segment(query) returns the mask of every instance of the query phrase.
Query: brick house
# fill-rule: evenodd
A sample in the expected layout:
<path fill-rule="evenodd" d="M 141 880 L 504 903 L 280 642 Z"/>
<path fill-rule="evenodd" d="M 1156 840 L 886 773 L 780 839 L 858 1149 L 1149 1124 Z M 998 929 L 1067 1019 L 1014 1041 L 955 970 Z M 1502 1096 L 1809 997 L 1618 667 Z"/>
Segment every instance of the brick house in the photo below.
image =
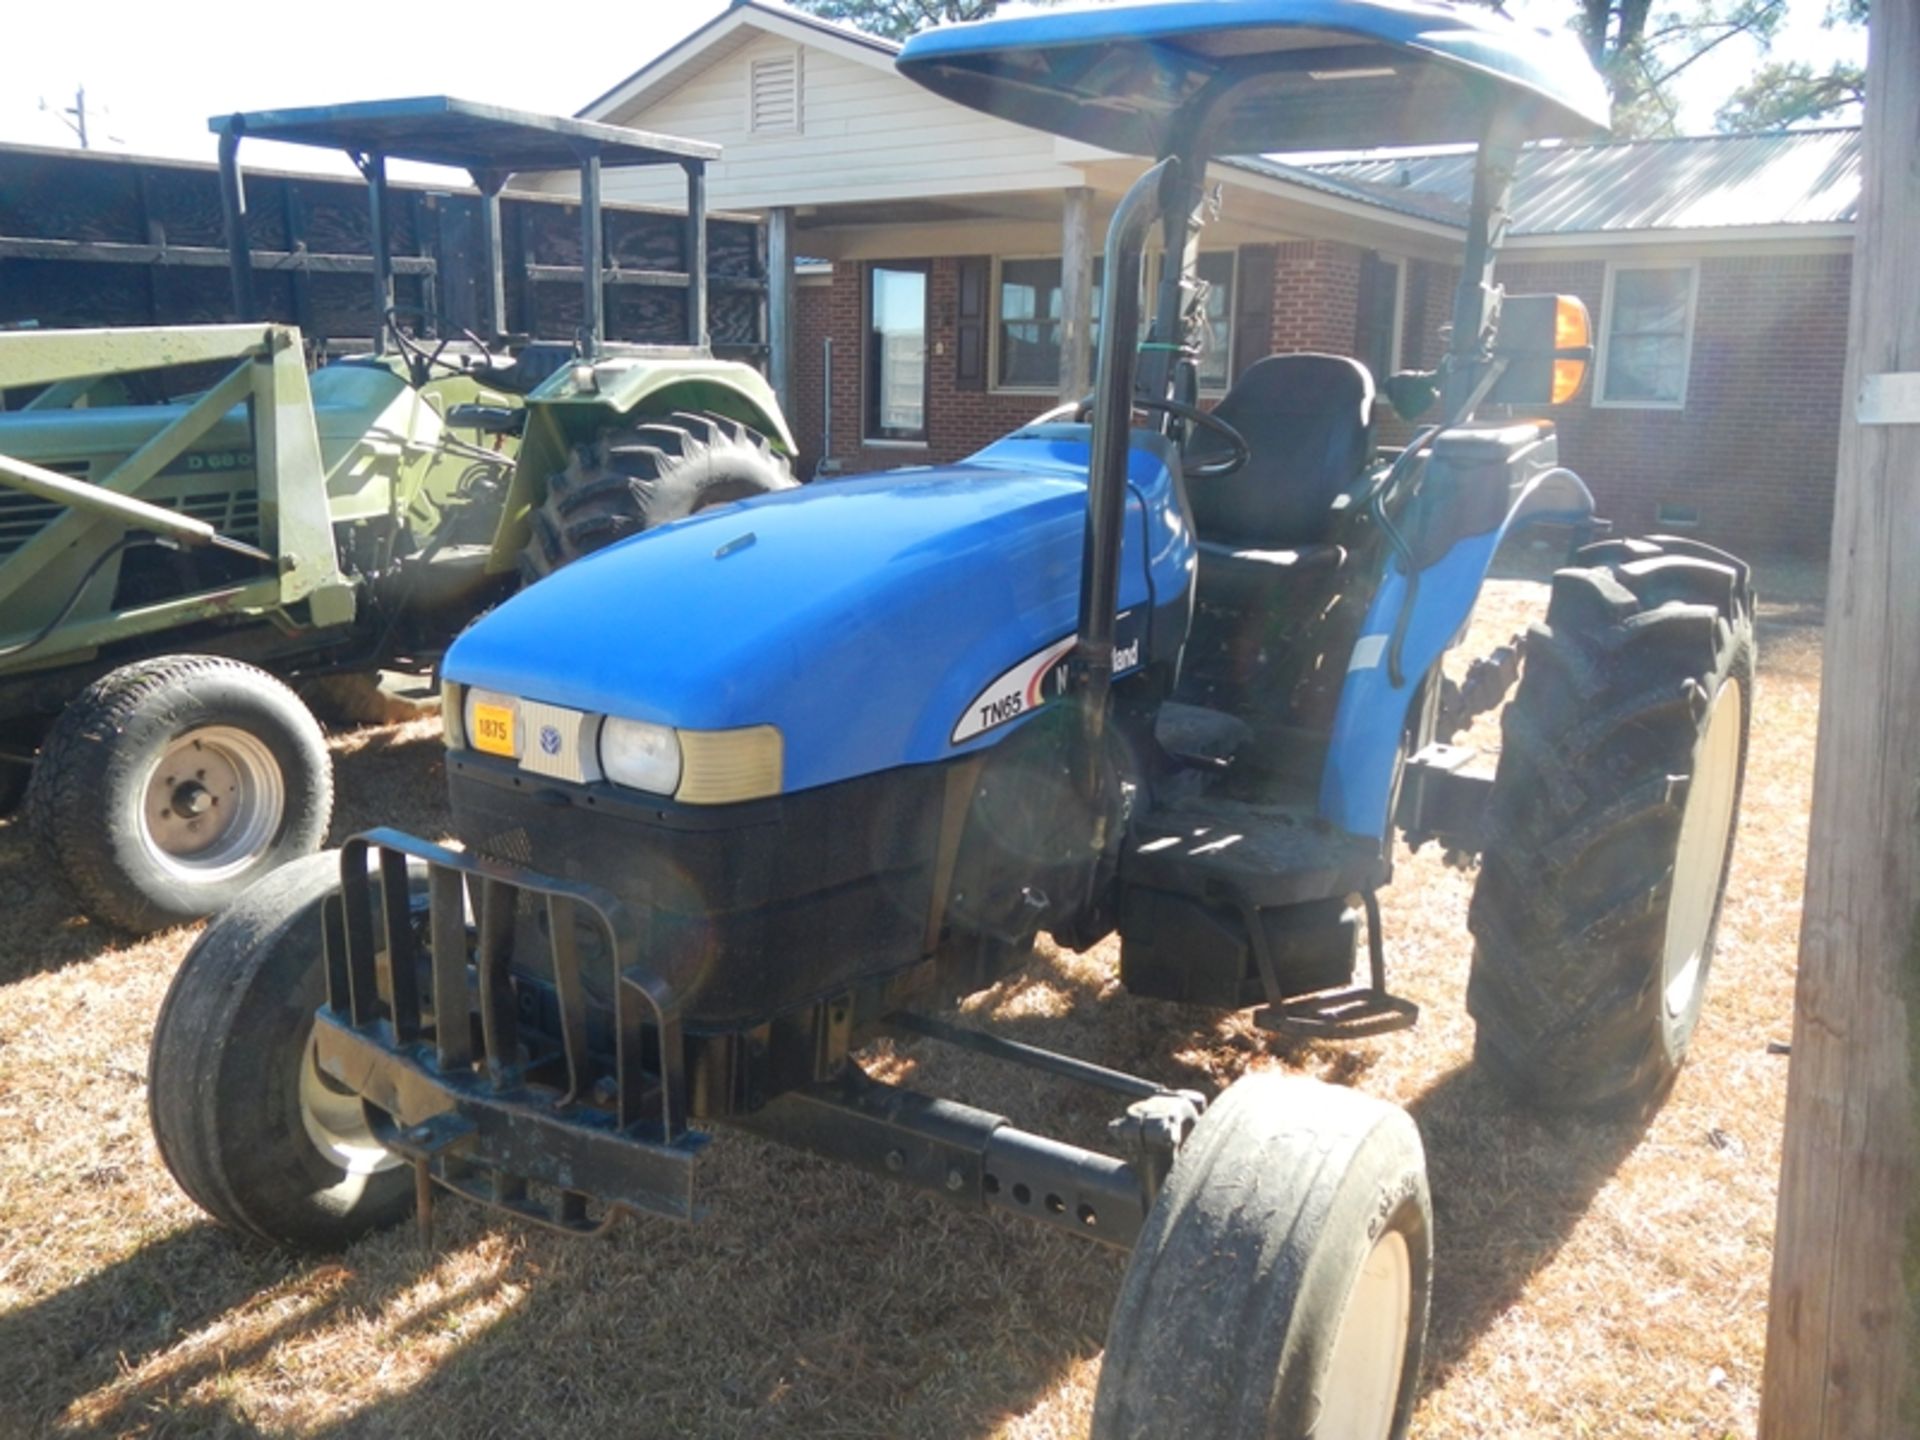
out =
<path fill-rule="evenodd" d="M 772 373 L 796 432 L 805 468 L 848 472 L 956 460 L 1087 386 L 1105 220 L 1144 163 L 956 107 L 896 75 L 893 44 L 755 0 L 735 5 L 581 111 L 582 116 L 720 142 L 725 155 L 709 172 L 710 203 L 769 220 Z M 1860 176 L 1858 131 L 1825 130 L 1761 136 L 1538 147 L 1524 158 L 1499 279 L 1511 290 L 1578 293 L 1593 316 L 1600 353 L 1584 395 L 1558 412 L 1564 458 L 1590 482 L 1604 512 L 1629 531 L 1682 527 L 1746 552 L 1825 551 L 1840 411 L 1851 239 Z M 1464 231 L 1471 161 L 1456 154 L 1407 154 L 1299 166 L 1248 156 L 1212 165 L 1218 203 L 1200 244 L 1215 342 L 1203 366 L 1203 393 L 1217 395 L 1250 362 L 1273 351 L 1320 350 L 1354 355 L 1382 373 L 1439 357 Z M 609 199 L 671 204 L 663 178 L 639 169 L 607 177 Z"/>

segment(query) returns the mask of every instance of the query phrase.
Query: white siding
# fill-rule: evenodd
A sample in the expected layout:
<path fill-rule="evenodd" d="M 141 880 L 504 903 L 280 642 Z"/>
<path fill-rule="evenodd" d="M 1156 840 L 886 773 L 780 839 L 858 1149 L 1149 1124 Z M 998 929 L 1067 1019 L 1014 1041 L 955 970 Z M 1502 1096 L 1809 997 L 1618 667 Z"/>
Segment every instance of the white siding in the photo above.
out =
<path fill-rule="evenodd" d="M 925 92 L 893 72 L 810 46 L 798 67 L 803 87 L 798 132 L 757 134 L 750 128 L 749 79 L 753 62 L 794 58 L 794 41 L 760 33 L 649 106 L 612 112 L 609 121 L 720 144 L 725 157 L 709 169 L 708 204 L 717 210 L 1049 189 L 1084 183 L 1079 170 L 1056 163 L 1053 137 L 964 109 Z M 604 184 L 608 200 L 677 205 L 684 201 L 684 182 L 678 168 L 607 171 Z"/>

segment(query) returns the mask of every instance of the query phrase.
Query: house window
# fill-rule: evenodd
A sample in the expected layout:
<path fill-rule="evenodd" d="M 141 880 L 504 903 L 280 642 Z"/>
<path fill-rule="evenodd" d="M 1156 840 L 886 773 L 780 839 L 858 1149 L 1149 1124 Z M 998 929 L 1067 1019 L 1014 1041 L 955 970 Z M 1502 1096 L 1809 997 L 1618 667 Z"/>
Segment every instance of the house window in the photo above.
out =
<path fill-rule="evenodd" d="M 1205 305 L 1206 325 L 1198 367 L 1199 386 L 1204 391 L 1225 391 L 1231 377 L 1233 294 L 1237 251 L 1202 253 L 1196 263 L 1197 276 L 1208 286 Z"/>
<path fill-rule="evenodd" d="M 1398 370 L 1402 345 L 1405 302 L 1406 265 L 1404 261 L 1385 257 L 1370 252 L 1364 257 L 1361 270 L 1356 358 L 1366 364 L 1377 380 L 1385 379 Z"/>
<path fill-rule="evenodd" d="M 865 415 L 867 439 L 922 442 L 926 439 L 927 379 L 927 317 L 928 271 L 924 262 L 884 262 L 869 266 L 866 294 L 867 332 L 865 363 Z"/>
<path fill-rule="evenodd" d="M 1054 391 L 1060 379 L 1061 284 L 1062 266 L 1059 257 L 1001 260 L 995 312 L 995 386 L 1004 390 Z M 1231 363 L 1232 298 L 1236 253 L 1226 251 L 1201 254 L 1195 270 L 1208 288 L 1206 302 L 1207 329 L 1199 363 L 1201 389 L 1218 392 L 1226 387 Z M 1097 259 L 1092 266 L 1092 320 L 1089 337 L 1091 371 L 1097 360 L 1104 264 Z M 1150 260 L 1143 268 L 1141 334 L 1151 322 L 1158 277 L 1158 264 Z"/>
<path fill-rule="evenodd" d="M 1693 266 L 1633 268 L 1609 266 L 1604 300 L 1595 405 L 1653 408 L 1683 408 L 1687 389 L 1697 271 Z"/>
<path fill-rule="evenodd" d="M 761 57 L 750 60 L 748 67 L 748 129 L 754 133 L 797 132 L 801 130 L 801 59 L 797 50 L 789 54 Z"/>

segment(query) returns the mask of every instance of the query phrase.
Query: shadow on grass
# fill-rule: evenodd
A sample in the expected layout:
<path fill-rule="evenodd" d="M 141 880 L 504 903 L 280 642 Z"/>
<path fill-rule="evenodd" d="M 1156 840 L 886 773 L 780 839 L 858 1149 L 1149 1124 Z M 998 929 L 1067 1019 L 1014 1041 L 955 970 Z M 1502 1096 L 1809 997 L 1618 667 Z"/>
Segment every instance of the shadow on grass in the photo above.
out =
<path fill-rule="evenodd" d="M 1435 1208 L 1436 1262 L 1425 1384 L 1439 1386 L 1480 1337 L 1518 1300 L 1533 1276 L 1554 1258 L 1602 1188 L 1645 1135 L 1644 1122 L 1593 1123 L 1562 1115 L 1551 1116 L 1519 1110 L 1496 1084 L 1468 1065 L 1446 1074 L 1408 1106 L 1422 1133 Z"/>
<path fill-rule="evenodd" d="M 476 1207 L 448 1199 L 437 1253 L 423 1255 L 407 1226 L 358 1244 L 336 1262 L 279 1256 L 203 1223 L 164 1237 L 69 1288 L 0 1317 L 0 1392 L 11 1409 L 0 1433 L 247 1436 L 277 1432 L 275 1400 L 297 1398 L 303 1434 L 345 1437 L 474 1435 L 639 1436 L 983 1435 L 1054 1388 L 1065 1368 L 1098 1352 L 1118 1271 L 1118 1256 L 1000 1218 L 971 1214 L 730 1134 L 702 1225 L 630 1219 L 604 1240 L 567 1239 L 499 1222 Z M 416 1342 L 437 1347 L 420 1380 L 398 1393 L 374 1394 L 379 1377 Z"/>

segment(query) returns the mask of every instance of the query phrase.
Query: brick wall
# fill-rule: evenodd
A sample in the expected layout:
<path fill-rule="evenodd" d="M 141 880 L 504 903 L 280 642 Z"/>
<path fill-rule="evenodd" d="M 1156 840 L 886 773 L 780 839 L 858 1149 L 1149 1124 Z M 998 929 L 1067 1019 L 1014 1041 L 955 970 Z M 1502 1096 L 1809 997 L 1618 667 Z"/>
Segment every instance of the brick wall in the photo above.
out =
<path fill-rule="evenodd" d="M 1277 246 L 1271 353 L 1314 351 L 1337 354 L 1353 354 L 1357 347 L 1361 271 L 1364 252 L 1357 247 L 1333 241 L 1313 240 L 1287 243 Z"/>
<path fill-rule="evenodd" d="M 1591 392 L 1556 413 L 1563 459 L 1589 482 L 1604 514 L 1627 534 L 1663 528 L 1659 507 L 1683 507 L 1700 517 L 1693 534 L 1744 553 L 1824 553 L 1830 526 L 1847 319 L 1848 259 L 1839 255 L 1702 260 L 1686 409 L 1679 411 L 1592 407 Z M 797 310 L 793 422 L 807 474 L 821 456 L 821 339 L 833 336 L 833 452 L 848 473 L 958 460 L 1025 422 L 1052 403 L 1047 396 L 954 389 L 956 263 L 936 258 L 929 273 L 929 442 L 922 448 L 863 445 L 861 404 L 862 266 L 836 263 L 831 286 L 802 287 Z M 1362 250 L 1335 241 L 1299 241 L 1278 246 L 1272 326 L 1273 349 L 1351 353 L 1356 347 Z M 1401 362 L 1425 368 L 1437 362 L 1458 276 L 1455 266 L 1412 260 L 1408 269 Z M 1503 265 L 1497 278 L 1512 291 L 1577 293 L 1600 324 L 1605 266 L 1586 261 Z M 1405 427 L 1383 419 L 1382 439 L 1404 438 Z"/>
<path fill-rule="evenodd" d="M 930 261 L 928 300 L 928 437 L 925 446 L 866 445 L 862 410 L 863 266 L 857 262 L 836 262 L 831 285 L 802 287 L 796 314 L 796 353 L 793 424 L 806 475 L 822 457 L 822 339 L 833 337 L 833 387 L 832 454 L 846 474 L 958 460 L 1015 429 L 1055 403 L 1049 395 L 957 391 L 954 384 L 958 262 L 948 257 Z"/>
<path fill-rule="evenodd" d="M 1563 459 L 1588 481 L 1604 515 L 1626 534 L 1677 527 L 1659 517 L 1662 505 L 1697 512 L 1698 526 L 1684 531 L 1742 553 L 1825 553 L 1830 529 L 1846 343 L 1849 258 L 1844 255 L 1704 259 L 1700 263 L 1688 389 L 1682 410 L 1594 407 L 1594 375 L 1580 399 L 1556 412 Z M 1586 301 L 1597 328 L 1602 320 L 1604 265 L 1596 262 L 1503 264 L 1498 278 L 1510 291 L 1575 293 Z"/>

